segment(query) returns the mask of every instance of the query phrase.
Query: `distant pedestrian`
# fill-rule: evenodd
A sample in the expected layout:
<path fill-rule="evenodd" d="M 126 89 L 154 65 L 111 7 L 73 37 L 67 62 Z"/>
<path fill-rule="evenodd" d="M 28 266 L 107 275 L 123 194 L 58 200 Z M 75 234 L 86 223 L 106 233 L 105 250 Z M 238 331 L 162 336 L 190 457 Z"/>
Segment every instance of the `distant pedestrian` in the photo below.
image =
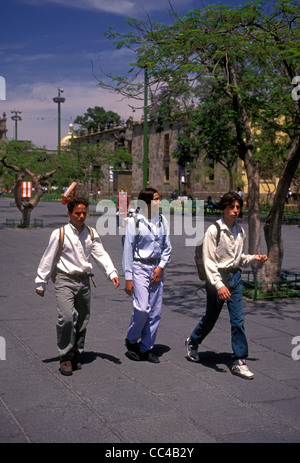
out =
<path fill-rule="evenodd" d="M 99 236 L 95 229 L 86 226 L 85 221 L 87 214 L 88 202 L 82 198 L 74 198 L 68 204 L 68 215 L 71 221 L 61 229 L 55 229 L 51 234 L 48 246 L 43 255 L 38 267 L 36 280 L 36 293 L 43 297 L 46 287 L 55 267 L 57 271 L 55 283 L 55 288 L 57 304 L 57 343 L 60 360 L 60 370 L 62 374 L 67 376 L 72 375 L 73 370 L 80 369 L 81 365 L 79 354 L 83 352 L 84 348 L 87 326 L 90 314 L 90 303 L 91 295 L 90 284 L 92 265 L 90 261 L 91 257 L 105 269 L 115 288 L 119 287 L 119 279 L 110 257 L 104 249 Z M 57 255 L 62 243 L 60 256 Z"/>
<path fill-rule="evenodd" d="M 195 362 L 201 361 L 201 356 L 198 352 L 198 347 L 214 327 L 226 300 L 230 317 L 232 347 L 233 351 L 232 358 L 233 362 L 231 370 L 233 374 L 249 379 L 254 377 L 253 373 L 247 367 L 246 360 L 248 353 L 248 345 L 244 325 L 244 317 L 242 291 L 241 267 L 246 267 L 254 261 L 264 262 L 268 259 L 266 255 L 252 255 L 244 254 L 245 231 L 236 221 L 240 214 L 243 204 L 242 200 L 237 192 L 230 192 L 221 197 L 219 206 L 223 213 L 223 217 L 214 224 L 210 225 L 205 234 L 203 248 L 203 257 L 206 273 L 206 289 L 207 295 L 206 312 L 192 333 L 185 342 L 188 359 Z M 217 245 L 217 237 L 219 233 L 219 239 Z"/>
<path fill-rule="evenodd" d="M 122 228 L 125 227 L 126 222 L 125 221 L 127 217 L 128 213 L 129 199 L 124 189 L 121 189 L 118 196 L 117 210 L 118 216 L 117 220 L 118 226 L 118 227 Z"/>
<path fill-rule="evenodd" d="M 125 290 L 128 295 L 133 297 L 133 312 L 125 343 L 128 350 L 127 355 L 134 360 L 146 360 L 153 363 L 159 363 L 159 359 L 152 351 L 161 317 L 164 279 L 164 270 L 170 261 L 171 249 L 169 230 L 169 225 L 165 217 L 159 213 L 160 201 L 158 192 L 151 188 L 146 188 L 140 192 L 138 199 L 140 208 L 139 212 L 127 220 L 123 257 L 123 268 L 125 276 Z"/>

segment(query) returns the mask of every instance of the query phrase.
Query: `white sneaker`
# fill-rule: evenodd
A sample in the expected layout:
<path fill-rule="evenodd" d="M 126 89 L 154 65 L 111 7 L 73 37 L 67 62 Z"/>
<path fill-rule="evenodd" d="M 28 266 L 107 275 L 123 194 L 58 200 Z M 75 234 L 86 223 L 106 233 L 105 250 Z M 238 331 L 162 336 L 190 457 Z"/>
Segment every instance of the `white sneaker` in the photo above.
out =
<path fill-rule="evenodd" d="M 194 362 L 199 362 L 200 360 L 197 346 L 196 348 L 190 344 L 190 340 L 188 337 L 185 342 L 186 352 L 187 350 L 187 355 L 188 359 Z"/>
<path fill-rule="evenodd" d="M 254 374 L 249 370 L 245 360 L 244 359 L 240 359 L 234 362 L 231 370 L 232 374 L 239 376 L 246 379 L 252 379 L 254 378 Z"/>

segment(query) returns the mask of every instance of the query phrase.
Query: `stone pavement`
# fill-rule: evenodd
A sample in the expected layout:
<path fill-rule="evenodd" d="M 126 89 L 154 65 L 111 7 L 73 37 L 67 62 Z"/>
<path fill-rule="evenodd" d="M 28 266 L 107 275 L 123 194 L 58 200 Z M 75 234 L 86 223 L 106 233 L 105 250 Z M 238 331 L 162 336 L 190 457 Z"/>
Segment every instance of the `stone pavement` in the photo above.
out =
<path fill-rule="evenodd" d="M 205 293 L 203 283 L 198 280 L 193 259 L 194 248 L 185 246 L 183 236 L 172 236 L 173 254 L 166 275 L 163 315 L 156 342 L 155 348 L 160 358 L 160 364 L 132 361 L 125 356 L 124 340 L 131 315 L 132 301 L 124 292 L 124 279 L 121 267 L 122 246 L 120 236 L 104 236 L 102 240 L 120 274 L 121 286 L 116 291 L 100 269 L 94 268 L 97 288 L 93 288 L 92 313 L 88 329 L 83 368 L 67 378 L 59 374 L 55 330 L 56 316 L 54 287 L 51 282 L 43 299 L 35 294 L 34 280 L 37 266 L 48 241 L 52 229 L 67 222 L 66 207 L 58 203 L 40 203 L 33 213 L 32 218 L 43 219 L 43 228 L 26 230 L 5 228 L 5 218 L 20 219 L 20 214 L 8 199 L 0 198 L 1 275 L 0 314 L 0 443 L 101 443 L 111 449 L 134 448 L 134 444 L 149 444 L 165 448 L 172 446 L 196 448 L 197 443 L 300 443 L 300 361 L 292 359 L 292 351 L 300 357 L 300 337 L 296 346 L 292 344 L 292 339 L 300 335 L 300 300 L 269 302 L 245 301 L 246 327 L 250 352 L 248 363 L 255 376 L 253 381 L 244 380 L 230 374 L 230 329 L 228 313 L 225 307 L 215 328 L 200 348 L 202 361 L 199 365 L 189 362 L 185 356 L 184 342 L 202 315 L 205 305 Z M 285 245 L 284 268 L 300 272 L 299 236 L 300 230 L 297 225 L 284 225 L 283 232 Z M 95 226 L 97 217 L 88 217 L 87 224 Z"/>

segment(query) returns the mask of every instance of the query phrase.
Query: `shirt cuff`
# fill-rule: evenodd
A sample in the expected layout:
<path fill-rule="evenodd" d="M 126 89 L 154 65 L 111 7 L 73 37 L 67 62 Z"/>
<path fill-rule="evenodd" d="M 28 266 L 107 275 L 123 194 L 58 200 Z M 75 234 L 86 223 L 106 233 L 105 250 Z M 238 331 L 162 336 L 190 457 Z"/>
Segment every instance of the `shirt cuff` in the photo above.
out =
<path fill-rule="evenodd" d="M 45 293 L 46 288 L 46 284 L 42 283 L 38 283 L 40 284 L 36 284 L 36 290 L 44 291 Z"/>
<path fill-rule="evenodd" d="M 118 275 L 116 271 L 113 271 L 109 276 L 111 280 L 118 277 Z"/>
<path fill-rule="evenodd" d="M 225 286 L 222 280 L 218 282 L 215 286 L 217 290 L 218 291 L 221 287 Z"/>
<path fill-rule="evenodd" d="M 130 271 L 125 271 L 124 275 L 125 277 L 126 282 L 127 280 L 131 280 L 132 282 L 133 278 L 133 273 Z"/>

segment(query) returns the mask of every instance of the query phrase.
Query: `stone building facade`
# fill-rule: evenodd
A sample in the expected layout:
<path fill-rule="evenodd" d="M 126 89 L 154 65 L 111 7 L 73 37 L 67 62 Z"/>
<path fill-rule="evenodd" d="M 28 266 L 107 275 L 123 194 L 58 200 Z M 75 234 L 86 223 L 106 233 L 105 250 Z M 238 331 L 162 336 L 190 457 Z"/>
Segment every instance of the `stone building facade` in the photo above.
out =
<path fill-rule="evenodd" d="M 229 178 L 223 167 L 219 164 L 209 162 L 203 159 L 198 160 L 196 166 L 191 169 L 181 169 L 172 155 L 180 128 L 174 124 L 166 127 L 158 133 L 155 125 L 148 121 L 148 185 L 158 190 L 163 198 L 169 199 L 174 191 L 183 195 L 187 194 L 199 199 L 205 199 L 209 196 L 216 200 L 229 189 Z M 82 136 L 75 136 L 81 141 L 93 144 L 99 144 L 104 141 L 112 144 L 116 147 L 118 143 L 124 145 L 133 156 L 132 165 L 122 166 L 124 168 L 113 171 L 108 167 L 105 173 L 105 179 L 101 179 L 101 185 L 93 185 L 94 189 L 101 188 L 101 195 L 116 195 L 123 187 L 130 197 L 135 198 L 143 187 L 144 126 L 143 119 L 139 122 L 130 118 L 120 127 L 111 127 L 101 131 L 87 133 Z M 239 161 L 234 169 L 241 171 L 241 165 Z"/>

